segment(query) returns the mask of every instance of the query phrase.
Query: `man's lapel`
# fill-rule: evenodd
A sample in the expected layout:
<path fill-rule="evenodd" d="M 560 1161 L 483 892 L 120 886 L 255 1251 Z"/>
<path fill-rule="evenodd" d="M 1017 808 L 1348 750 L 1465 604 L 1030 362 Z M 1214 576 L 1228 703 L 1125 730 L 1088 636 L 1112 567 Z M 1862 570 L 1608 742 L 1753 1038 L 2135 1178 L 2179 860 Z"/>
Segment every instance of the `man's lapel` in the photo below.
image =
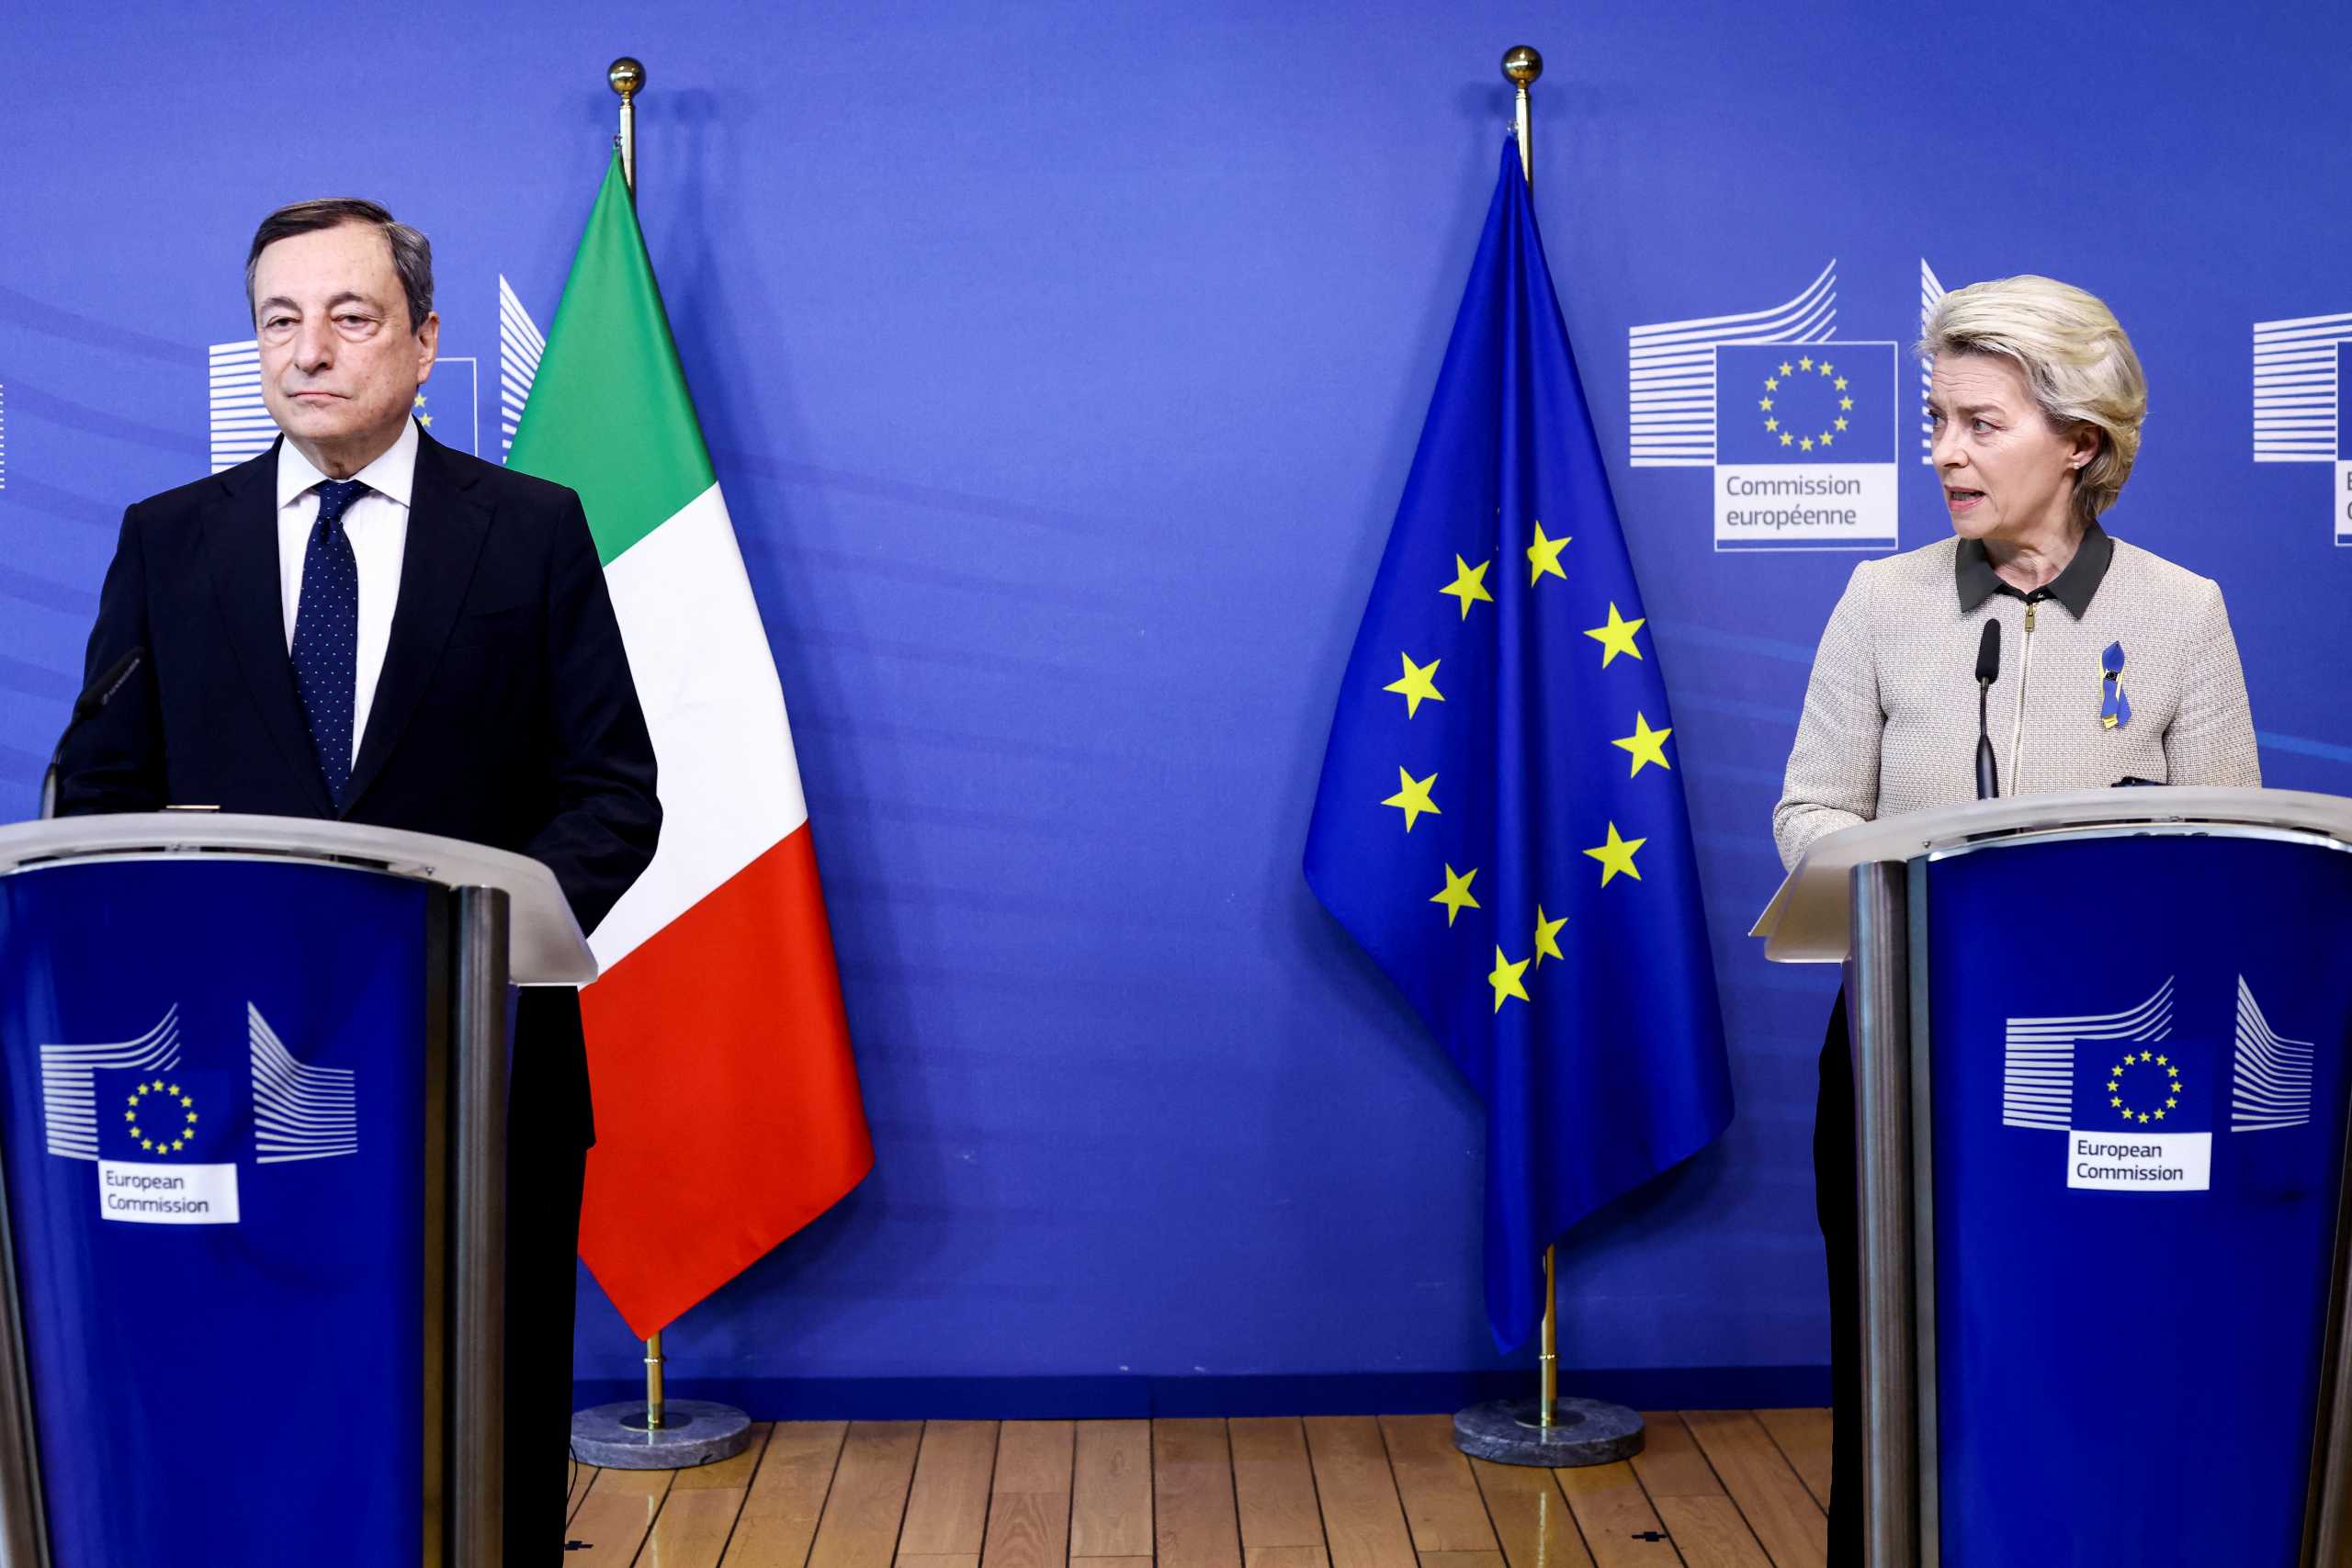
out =
<path fill-rule="evenodd" d="M 202 516 L 199 558 L 207 563 L 215 601 L 224 624 L 224 637 L 245 680 L 264 728 L 302 784 L 318 816 L 332 815 L 331 804 L 300 707 L 286 644 L 278 544 L 276 486 L 277 446 L 274 444 L 266 452 L 218 476 L 224 492 Z"/>
<path fill-rule="evenodd" d="M 413 715 L 464 603 L 490 523 L 490 507 L 472 491 L 477 476 L 421 431 L 399 589 L 386 657 L 345 797 L 343 814 L 347 817 L 379 773 Z"/>

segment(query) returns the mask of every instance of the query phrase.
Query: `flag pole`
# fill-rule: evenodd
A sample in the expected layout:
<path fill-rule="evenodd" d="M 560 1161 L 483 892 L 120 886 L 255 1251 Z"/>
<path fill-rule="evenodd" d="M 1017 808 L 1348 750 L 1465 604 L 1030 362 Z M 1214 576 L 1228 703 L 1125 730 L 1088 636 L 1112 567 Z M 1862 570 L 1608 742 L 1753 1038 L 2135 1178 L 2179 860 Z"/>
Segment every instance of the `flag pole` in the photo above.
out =
<path fill-rule="evenodd" d="M 606 81 L 620 99 L 616 143 L 620 155 L 624 183 L 634 205 L 637 188 L 634 98 L 646 84 L 646 70 L 639 60 L 624 55 L 615 60 L 607 69 Z M 644 1429 L 659 1432 L 665 1425 L 664 1361 L 661 1330 L 645 1339 L 646 1392 Z"/>
<path fill-rule="evenodd" d="M 1540 1335 L 1538 1397 L 1532 1401 L 1500 1400 L 1458 1411 L 1454 1419 L 1456 1446 L 1476 1457 L 1506 1463 L 1561 1468 L 1615 1462 L 1642 1450 L 1645 1428 L 1639 1414 L 1613 1404 L 1572 1398 L 1564 1413 L 1558 1394 L 1556 1244 L 1546 1246 L 1544 1256 L 1544 1299 Z M 1532 138 L 1531 88 L 1543 73 L 1543 58 L 1537 50 L 1521 44 L 1505 51 L 1500 72 L 1515 89 L 1514 133 L 1531 197 L 1532 193 Z"/>
<path fill-rule="evenodd" d="M 1503 75 L 1515 88 L 1515 136 L 1525 178 L 1532 191 L 1532 141 L 1531 88 L 1544 71 L 1540 51 L 1523 44 L 1508 50 L 1500 62 Z M 1549 1430 L 1557 1424 L 1557 1391 L 1555 1246 L 1546 1246 L 1544 1260 L 1544 1310 L 1541 1326 L 1539 1427 Z"/>
<path fill-rule="evenodd" d="M 571 1447 L 575 1459 L 610 1468 L 649 1469 L 686 1468 L 730 1458 L 749 1445 L 749 1418 L 735 1407 L 699 1401 L 681 1401 L 674 1411 L 665 1397 L 665 1360 L 661 1330 L 644 1339 L 645 1397 L 641 1406 L 629 1401 L 574 1414 Z M 621 99 L 615 144 L 619 153 L 625 186 L 634 208 L 637 193 L 634 98 L 646 84 L 646 67 L 633 56 L 615 58 L 606 71 L 606 83 Z"/>

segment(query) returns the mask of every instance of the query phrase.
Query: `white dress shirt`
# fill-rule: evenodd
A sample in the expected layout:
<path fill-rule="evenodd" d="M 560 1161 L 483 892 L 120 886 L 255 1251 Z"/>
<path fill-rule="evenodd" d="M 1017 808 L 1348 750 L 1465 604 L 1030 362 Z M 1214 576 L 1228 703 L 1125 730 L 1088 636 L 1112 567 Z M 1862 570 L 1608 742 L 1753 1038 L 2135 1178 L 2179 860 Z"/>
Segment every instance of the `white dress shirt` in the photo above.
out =
<path fill-rule="evenodd" d="M 397 598 L 410 513 L 419 434 L 413 420 L 405 422 L 393 446 L 352 477 L 369 487 L 346 510 L 341 521 L 356 557 L 358 593 L 352 742 L 354 761 L 365 734 L 385 656 Z M 298 619 L 303 568 L 319 502 L 315 487 L 328 479 L 289 441 L 280 440 L 277 468 L 277 535 L 285 638 L 290 654 Z"/>

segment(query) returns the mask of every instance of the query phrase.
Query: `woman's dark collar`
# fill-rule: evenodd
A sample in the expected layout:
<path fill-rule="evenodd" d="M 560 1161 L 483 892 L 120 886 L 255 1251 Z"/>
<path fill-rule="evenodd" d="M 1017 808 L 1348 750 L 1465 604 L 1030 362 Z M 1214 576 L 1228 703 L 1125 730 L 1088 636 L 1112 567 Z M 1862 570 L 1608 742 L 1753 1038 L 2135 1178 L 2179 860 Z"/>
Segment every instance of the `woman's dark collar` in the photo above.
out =
<path fill-rule="evenodd" d="M 2114 543 L 2096 521 L 2089 524 L 2073 558 L 2055 579 L 2031 596 L 2056 599 L 2078 621 L 2086 612 L 2110 564 Z M 2030 596 L 1998 578 L 1982 541 L 1962 538 L 1956 555 L 1956 585 L 1961 613 L 1970 615 L 1996 592 L 2022 599 Z"/>

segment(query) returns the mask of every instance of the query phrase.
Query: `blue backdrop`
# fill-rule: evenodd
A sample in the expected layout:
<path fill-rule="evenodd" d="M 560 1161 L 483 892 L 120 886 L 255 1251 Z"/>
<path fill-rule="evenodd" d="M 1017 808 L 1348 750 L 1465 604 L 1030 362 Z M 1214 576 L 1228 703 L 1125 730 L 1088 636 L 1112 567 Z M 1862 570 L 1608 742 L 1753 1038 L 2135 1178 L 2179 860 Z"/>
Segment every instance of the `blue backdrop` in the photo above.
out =
<path fill-rule="evenodd" d="M 1510 43 L 1539 46 L 1537 205 L 1669 684 L 1733 1051 L 1738 1116 L 1720 1145 L 1577 1233 L 1564 1266 L 1564 1356 L 1581 1369 L 1738 1369 L 1634 1390 L 1690 1399 L 1818 1391 L 1826 1327 L 1806 1149 L 1829 973 L 1769 968 L 1742 932 L 1779 877 L 1767 827 L 1815 639 L 1855 555 L 1716 546 L 1713 415 L 1676 423 L 1633 398 L 1634 359 L 1764 330 L 1907 344 L 1926 287 L 2038 269 L 2103 294 L 2135 336 L 2154 388 L 2144 453 L 2111 529 L 2223 583 L 2244 655 L 2270 784 L 2352 792 L 2334 364 L 2352 324 L 2346 11 L 2316 4 L 2220 16 L 2189 5 L 1976 7 L 1963 23 L 1871 4 L 1778 9 L 1701 0 L 1596 12 L 1491 5 L 810 4 L 662 15 L 602 0 L 486 6 L 342 41 L 292 0 L 213 7 L 40 8 L 9 28 L 11 149 L 0 164 L 0 786 L 24 813 L 67 702 L 121 506 L 207 469 L 216 436 L 212 348 L 248 337 L 237 271 L 254 221 L 280 201 L 344 191 L 375 196 L 436 241 L 446 360 L 427 391 L 436 435 L 499 453 L 500 277 L 544 328 L 606 154 L 613 54 L 643 56 L 642 214 L 792 706 L 879 1160 L 857 1194 L 677 1326 L 669 1347 L 684 1381 L 1063 1378 L 1069 1401 L 1146 1380 L 1447 1374 L 1497 1368 L 1479 1310 L 1479 1111 L 1436 1046 L 1306 892 L 1298 860 L 1334 697 L 1469 264 L 1509 106 L 1495 63 Z M 1892 397 L 1901 545 L 1947 530 L 1917 438 L 1917 364 L 1898 354 Z M 583 1281 L 582 1375 L 632 1377 L 637 1348 Z M 1200 1380 L 1162 1394 L 1242 1401 L 1242 1386 Z"/>

